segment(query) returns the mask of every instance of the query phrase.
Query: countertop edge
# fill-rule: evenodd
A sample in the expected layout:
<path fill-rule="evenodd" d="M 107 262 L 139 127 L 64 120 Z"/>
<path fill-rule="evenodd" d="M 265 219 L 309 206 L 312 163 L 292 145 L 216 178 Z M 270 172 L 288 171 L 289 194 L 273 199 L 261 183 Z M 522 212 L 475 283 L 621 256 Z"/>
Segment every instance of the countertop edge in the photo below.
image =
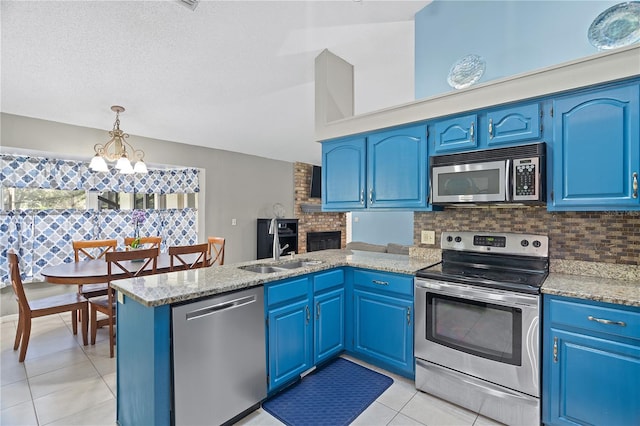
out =
<path fill-rule="evenodd" d="M 328 250 L 297 255 L 294 259 L 321 260 L 321 264 L 301 267 L 288 271 L 266 274 L 262 274 L 241 270 L 242 266 L 273 263 L 272 259 L 266 259 L 185 271 L 180 271 L 112 281 L 112 287 L 129 298 L 146 307 L 178 304 L 222 293 L 254 287 L 278 281 L 341 267 L 350 267 L 368 269 L 384 272 L 411 275 L 432 263 L 422 259 L 416 259 L 406 255 L 396 255 L 384 253 L 370 253 L 343 250 Z M 176 291 L 166 295 L 151 296 L 149 289 L 171 288 L 172 284 Z M 186 291 L 183 286 L 208 281 L 211 285 Z M 286 262 L 291 258 L 283 258 L 280 262 Z"/>

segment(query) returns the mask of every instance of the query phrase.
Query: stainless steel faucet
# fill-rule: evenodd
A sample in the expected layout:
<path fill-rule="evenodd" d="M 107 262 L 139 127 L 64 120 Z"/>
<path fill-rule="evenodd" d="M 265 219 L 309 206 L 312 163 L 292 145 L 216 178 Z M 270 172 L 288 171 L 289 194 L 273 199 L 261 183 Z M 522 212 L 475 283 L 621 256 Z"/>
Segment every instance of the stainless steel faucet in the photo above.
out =
<path fill-rule="evenodd" d="M 278 261 L 281 253 L 279 241 L 278 228 L 277 218 L 272 218 L 269 229 L 269 234 L 273 235 L 273 245 L 272 249 L 273 255 L 273 260 Z"/>

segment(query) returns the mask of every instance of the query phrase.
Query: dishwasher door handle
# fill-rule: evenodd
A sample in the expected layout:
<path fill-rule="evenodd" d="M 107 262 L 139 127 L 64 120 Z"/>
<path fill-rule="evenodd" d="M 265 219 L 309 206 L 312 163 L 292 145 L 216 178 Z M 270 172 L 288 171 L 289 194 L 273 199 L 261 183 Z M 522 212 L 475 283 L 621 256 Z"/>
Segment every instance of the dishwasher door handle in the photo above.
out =
<path fill-rule="evenodd" d="M 256 296 L 248 296 L 228 301 L 217 304 L 210 306 L 186 313 L 186 319 L 187 321 L 196 319 L 231 309 L 235 309 L 256 302 Z"/>

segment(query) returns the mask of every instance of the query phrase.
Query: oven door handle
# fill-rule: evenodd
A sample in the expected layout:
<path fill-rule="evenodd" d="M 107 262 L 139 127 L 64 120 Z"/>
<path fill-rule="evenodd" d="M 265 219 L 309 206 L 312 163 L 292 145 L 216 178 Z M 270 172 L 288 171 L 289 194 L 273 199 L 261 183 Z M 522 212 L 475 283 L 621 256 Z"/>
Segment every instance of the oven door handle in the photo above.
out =
<path fill-rule="evenodd" d="M 415 286 L 417 291 L 423 290 L 426 292 L 430 291 L 434 293 L 444 295 L 482 302 L 497 304 L 510 307 L 537 306 L 539 302 L 538 296 L 515 293 L 511 293 L 483 287 L 480 291 L 475 288 L 461 284 L 450 284 L 442 281 L 424 280 L 415 280 Z"/>

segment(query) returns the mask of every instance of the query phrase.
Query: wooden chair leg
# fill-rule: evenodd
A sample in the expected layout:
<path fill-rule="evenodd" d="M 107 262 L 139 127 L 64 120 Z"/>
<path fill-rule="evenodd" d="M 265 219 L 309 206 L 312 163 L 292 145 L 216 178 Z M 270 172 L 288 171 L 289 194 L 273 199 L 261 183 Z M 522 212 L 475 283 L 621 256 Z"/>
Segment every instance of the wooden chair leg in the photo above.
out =
<path fill-rule="evenodd" d="M 80 312 L 81 312 L 81 317 L 82 321 L 81 323 L 82 331 L 83 345 L 86 346 L 88 345 L 88 324 L 89 322 L 88 307 L 86 304 Z"/>
<path fill-rule="evenodd" d="M 13 350 L 17 350 L 19 346 L 22 337 L 23 327 L 24 316 L 21 311 L 19 311 L 19 315 L 17 328 L 14 346 Z"/>
<path fill-rule="evenodd" d="M 97 332 L 97 312 L 96 308 L 92 306 L 91 309 L 90 315 L 91 319 L 90 318 L 91 324 L 91 345 L 95 345 L 96 338 Z"/>
<path fill-rule="evenodd" d="M 110 352 L 110 358 L 114 358 L 114 344 L 115 346 L 114 337 L 114 333 L 113 316 L 110 316 L 109 323 L 109 332 Z"/>
<path fill-rule="evenodd" d="M 77 335 L 77 333 L 78 315 L 77 315 L 79 311 L 74 311 L 76 310 L 72 311 L 71 310 L 71 315 L 72 327 L 73 335 Z"/>
<path fill-rule="evenodd" d="M 24 362 L 29 342 L 31 327 L 31 319 L 24 316 L 23 323 L 23 333 L 21 347 L 20 349 L 19 362 Z"/>

